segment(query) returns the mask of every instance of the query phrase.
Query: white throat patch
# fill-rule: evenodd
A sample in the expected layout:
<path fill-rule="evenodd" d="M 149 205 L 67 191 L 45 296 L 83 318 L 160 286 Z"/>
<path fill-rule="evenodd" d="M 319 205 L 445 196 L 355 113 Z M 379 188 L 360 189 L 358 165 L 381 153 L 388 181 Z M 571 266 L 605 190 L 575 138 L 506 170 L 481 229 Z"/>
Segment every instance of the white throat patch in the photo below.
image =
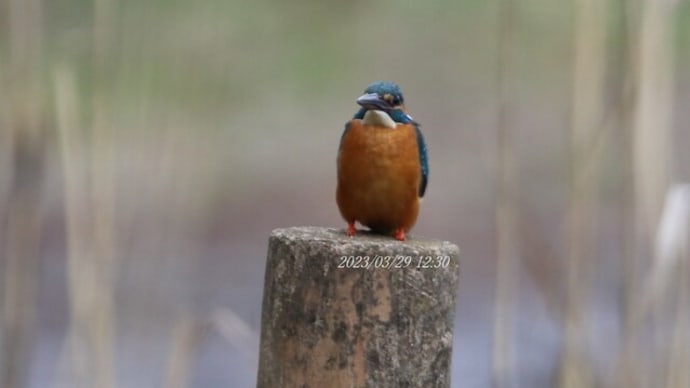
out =
<path fill-rule="evenodd" d="M 365 114 L 362 121 L 366 125 L 380 126 L 387 127 L 394 129 L 397 125 L 395 122 L 386 112 L 378 110 L 368 110 Z"/>

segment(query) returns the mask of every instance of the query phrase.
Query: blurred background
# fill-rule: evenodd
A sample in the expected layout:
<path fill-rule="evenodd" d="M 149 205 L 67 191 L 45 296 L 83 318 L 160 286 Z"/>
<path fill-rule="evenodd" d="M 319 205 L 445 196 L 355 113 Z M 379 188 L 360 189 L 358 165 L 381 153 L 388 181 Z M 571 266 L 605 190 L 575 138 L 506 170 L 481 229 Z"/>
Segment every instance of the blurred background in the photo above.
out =
<path fill-rule="evenodd" d="M 430 154 L 430 182 L 414 235 L 447 240 L 460 245 L 462 261 L 452 369 L 453 387 L 690 387 L 690 151 L 690 2 L 667 0 L 480 0 L 411 2 L 379 1 L 260 1 L 1 0 L 0 13 L 0 387 L 248 387 L 255 386 L 263 277 L 268 236 L 273 228 L 303 225 L 345 227 L 334 202 L 336 152 L 343 125 L 357 110 L 355 100 L 372 80 L 387 79 L 402 85 L 409 113 L 422 124 Z"/>

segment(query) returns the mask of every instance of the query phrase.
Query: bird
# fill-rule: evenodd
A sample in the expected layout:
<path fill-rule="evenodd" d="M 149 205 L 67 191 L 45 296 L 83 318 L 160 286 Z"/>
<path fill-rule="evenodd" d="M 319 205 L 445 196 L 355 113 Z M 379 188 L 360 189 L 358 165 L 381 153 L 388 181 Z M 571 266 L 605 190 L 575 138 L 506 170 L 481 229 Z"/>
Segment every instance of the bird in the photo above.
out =
<path fill-rule="evenodd" d="M 370 84 L 356 101 L 360 108 L 346 124 L 340 140 L 337 158 L 337 177 L 336 200 L 341 216 L 347 223 L 346 234 L 351 237 L 357 233 L 356 222 L 379 234 L 390 235 L 397 240 L 405 241 L 419 214 L 420 203 L 425 193 L 429 177 L 428 152 L 420 126 L 406 111 L 402 91 L 397 84 L 387 81 L 377 81 Z"/>

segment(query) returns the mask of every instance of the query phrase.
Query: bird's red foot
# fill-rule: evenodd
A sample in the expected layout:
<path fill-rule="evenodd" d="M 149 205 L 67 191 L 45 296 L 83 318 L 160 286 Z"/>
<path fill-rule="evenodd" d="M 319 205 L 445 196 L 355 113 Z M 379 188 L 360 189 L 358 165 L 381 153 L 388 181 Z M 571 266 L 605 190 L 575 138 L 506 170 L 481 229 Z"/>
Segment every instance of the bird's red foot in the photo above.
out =
<path fill-rule="evenodd" d="M 349 222 L 348 225 L 346 232 L 347 236 L 351 237 L 355 235 L 356 234 L 356 230 L 354 222 Z"/>
<path fill-rule="evenodd" d="M 393 235 L 393 237 L 397 240 L 401 241 L 405 241 L 406 239 L 405 231 L 401 228 L 397 229 L 396 229 Z"/>

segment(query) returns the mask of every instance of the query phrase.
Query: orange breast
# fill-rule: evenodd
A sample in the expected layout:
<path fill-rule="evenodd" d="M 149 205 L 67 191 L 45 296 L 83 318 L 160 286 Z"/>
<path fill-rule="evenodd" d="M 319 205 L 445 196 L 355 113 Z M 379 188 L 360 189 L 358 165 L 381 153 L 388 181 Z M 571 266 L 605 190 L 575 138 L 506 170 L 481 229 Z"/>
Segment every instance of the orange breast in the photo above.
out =
<path fill-rule="evenodd" d="M 408 124 L 400 124 L 394 129 L 385 127 L 362 125 L 361 120 L 353 120 L 342 140 L 338 160 L 338 179 L 336 198 L 341 214 L 347 222 L 357 221 L 375 231 L 385 233 L 401 228 L 408 232 L 414 224 L 419 210 L 418 192 L 421 179 L 421 172 L 415 127 Z"/>

